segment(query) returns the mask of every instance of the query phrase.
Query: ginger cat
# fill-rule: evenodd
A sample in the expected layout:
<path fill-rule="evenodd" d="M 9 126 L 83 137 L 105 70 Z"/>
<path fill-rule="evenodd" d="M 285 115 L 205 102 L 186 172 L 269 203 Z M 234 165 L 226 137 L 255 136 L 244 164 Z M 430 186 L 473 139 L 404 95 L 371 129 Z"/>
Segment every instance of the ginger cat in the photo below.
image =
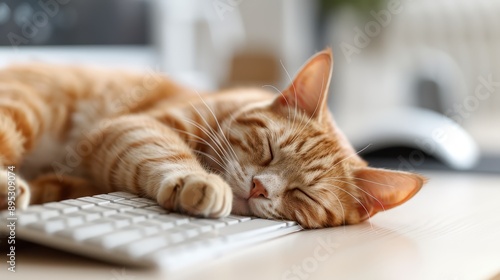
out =
<path fill-rule="evenodd" d="M 370 168 L 356 153 L 333 121 L 326 104 L 333 63 L 332 52 L 328 49 L 318 53 L 305 64 L 289 87 L 277 95 L 260 88 L 240 88 L 202 95 L 178 85 L 159 74 L 150 73 L 144 75 L 66 66 L 40 65 L 14 66 L 0 71 L 0 183 L 0 209 L 7 208 L 8 200 L 14 193 L 8 193 L 7 168 L 16 168 L 16 209 L 22 209 L 28 205 L 120 190 L 135 193 L 155 200 L 166 209 L 204 217 L 222 217 L 230 213 L 296 221 L 306 228 L 318 228 L 358 223 L 381 211 L 400 205 L 419 191 L 425 179 L 417 174 Z"/>

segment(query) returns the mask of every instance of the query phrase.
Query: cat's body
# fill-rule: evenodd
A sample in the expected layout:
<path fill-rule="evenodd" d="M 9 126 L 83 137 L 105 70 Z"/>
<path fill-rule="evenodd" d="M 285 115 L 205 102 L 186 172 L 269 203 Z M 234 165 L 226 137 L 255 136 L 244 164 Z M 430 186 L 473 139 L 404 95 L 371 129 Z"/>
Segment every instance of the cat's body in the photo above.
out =
<path fill-rule="evenodd" d="M 166 208 L 200 216 L 217 217 L 231 213 L 295 220 L 305 227 L 314 228 L 356 223 L 381 210 L 396 206 L 413 196 L 421 187 L 424 179 L 414 174 L 371 169 L 360 159 L 335 125 L 326 107 L 326 99 L 332 64 L 331 52 L 327 50 L 318 54 L 306 64 L 291 86 L 279 96 L 262 89 L 237 89 L 205 94 L 181 87 L 159 74 L 132 74 L 86 68 L 38 65 L 12 67 L 0 71 L 0 167 L 0 208 L 8 205 L 7 168 L 15 165 L 17 174 L 17 207 L 25 207 L 29 202 L 38 203 L 119 190 L 125 190 L 155 199 Z"/>

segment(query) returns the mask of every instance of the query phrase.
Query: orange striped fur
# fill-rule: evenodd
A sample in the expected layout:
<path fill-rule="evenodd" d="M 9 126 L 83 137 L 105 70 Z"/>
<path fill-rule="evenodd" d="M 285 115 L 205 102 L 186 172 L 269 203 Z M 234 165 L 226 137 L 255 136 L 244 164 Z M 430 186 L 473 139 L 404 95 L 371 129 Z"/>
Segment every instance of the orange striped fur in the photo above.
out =
<path fill-rule="evenodd" d="M 221 217 L 231 213 L 297 221 L 304 227 L 317 228 L 357 223 L 383 210 L 399 205 L 413 196 L 422 186 L 424 179 L 415 174 L 369 168 L 357 155 L 335 124 L 326 106 L 327 95 L 333 62 L 331 51 L 327 49 L 317 54 L 306 63 L 290 86 L 278 95 L 259 88 L 234 89 L 206 94 L 181 87 L 160 74 L 152 73 L 137 74 L 90 68 L 33 64 L 0 69 L 0 167 L 0 208 L 6 208 L 8 194 L 6 168 L 14 165 L 18 174 L 16 194 L 17 208 L 24 208 L 30 203 L 40 203 L 119 190 L 127 191 L 154 199 L 165 208 L 203 217 Z"/>

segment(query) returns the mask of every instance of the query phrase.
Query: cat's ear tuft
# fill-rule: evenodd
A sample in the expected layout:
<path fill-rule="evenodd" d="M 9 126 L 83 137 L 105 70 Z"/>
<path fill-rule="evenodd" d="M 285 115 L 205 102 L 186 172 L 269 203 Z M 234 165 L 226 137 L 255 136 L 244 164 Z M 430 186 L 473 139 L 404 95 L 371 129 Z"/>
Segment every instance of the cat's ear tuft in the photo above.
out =
<path fill-rule="evenodd" d="M 378 212 L 390 209 L 399 205 L 407 201 L 415 195 L 426 181 L 425 177 L 413 173 L 365 167 L 357 170 L 353 174 L 356 186 L 360 188 L 361 192 L 361 203 L 357 208 L 361 220 L 366 220 Z"/>
<path fill-rule="evenodd" d="M 311 57 L 302 68 L 287 89 L 283 91 L 281 95 L 276 98 L 273 104 L 273 108 L 287 114 L 296 109 L 304 112 L 311 118 L 319 119 L 327 106 L 327 95 L 329 88 L 330 81 L 333 68 L 333 57 L 331 49 L 327 48 Z"/>

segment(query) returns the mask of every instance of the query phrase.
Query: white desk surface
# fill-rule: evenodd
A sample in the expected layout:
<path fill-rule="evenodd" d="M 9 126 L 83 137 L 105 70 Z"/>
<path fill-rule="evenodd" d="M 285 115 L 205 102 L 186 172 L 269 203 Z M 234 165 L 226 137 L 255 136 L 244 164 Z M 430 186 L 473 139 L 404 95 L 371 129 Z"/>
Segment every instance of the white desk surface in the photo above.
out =
<path fill-rule="evenodd" d="M 17 273 L 6 271 L 6 263 L 2 261 L 0 279 L 87 279 L 120 280 L 167 279 L 301 279 L 444 279 L 454 280 L 469 279 L 500 279 L 500 175 L 482 175 L 451 173 L 425 173 L 431 180 L 409 203 L 377 215 L 368 223 L 352 226 L 300 232 L 257 245 L 205 263 L 174 272 L 132 269 L 100 262 L 28 243 L 17 249 Z M 323 247 L 322 243 L 330 243 L 329 251 Z"/>

